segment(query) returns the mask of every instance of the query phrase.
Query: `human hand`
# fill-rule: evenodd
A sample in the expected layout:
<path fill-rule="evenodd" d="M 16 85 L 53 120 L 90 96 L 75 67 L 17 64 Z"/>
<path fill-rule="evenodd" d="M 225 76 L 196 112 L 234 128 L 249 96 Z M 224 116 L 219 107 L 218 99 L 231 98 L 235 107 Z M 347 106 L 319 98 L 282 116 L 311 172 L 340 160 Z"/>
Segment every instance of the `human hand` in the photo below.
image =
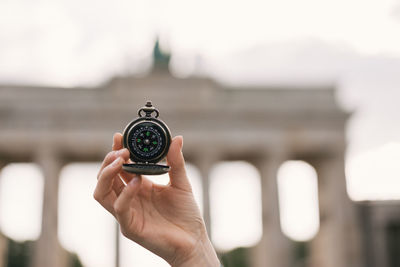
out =
<path fill-rule="evenodd" d="M 219 261 L 208 237 L 204 223 L 194 199 L 191 186 L 186 175 L 185 164 L 182 152 L 183 139 L 179 136 L 174 138 L 171 143 L 167 157 L 167 161 L 171 168 L 169 173 L 170 181 L 168 185 L 158 185 L 153 183 L 145 177 L 127 173 L 122 170 L 122 164 L 129 161 L 129 152 L 126 148 L 122 148 L 122 134 L 115 133 L 113 143 L 113 151 L 107 154 L 100 169 L 98 176 L 98 182 L 94 194 L 94 198 L 118 220 L 123 235 L 163 258 L 173 267 L 194 267 L 198 266 L 216 267 L 220 266 Z"/>

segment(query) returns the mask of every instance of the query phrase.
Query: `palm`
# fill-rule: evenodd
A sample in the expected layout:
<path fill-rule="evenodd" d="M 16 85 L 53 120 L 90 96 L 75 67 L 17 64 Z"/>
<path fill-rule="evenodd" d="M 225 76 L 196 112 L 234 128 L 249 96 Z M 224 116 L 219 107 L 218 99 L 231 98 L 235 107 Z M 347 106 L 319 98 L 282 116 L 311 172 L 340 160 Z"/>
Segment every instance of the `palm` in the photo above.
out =
<path fill-rule="evenodd" d="M 191 192 L 179 189 L 169 186 L 162 186 L 156 185 L 147 179 L 143 178 L 139 191 L 132 199 L 130 205 L 131 220 L 125 225 L 121 225 L 121 230 L 134 240 L 145 242 L 144 246 L 150 250 L 156 247 L 162 247 L 166 248 L 165 254 L 170 254 L 169 248 L 173 248 L 186 247 L 194 244 L 198 241 L 194 237 L 200 237 L 204 230 L 203 223 L 198 209 Z"/>

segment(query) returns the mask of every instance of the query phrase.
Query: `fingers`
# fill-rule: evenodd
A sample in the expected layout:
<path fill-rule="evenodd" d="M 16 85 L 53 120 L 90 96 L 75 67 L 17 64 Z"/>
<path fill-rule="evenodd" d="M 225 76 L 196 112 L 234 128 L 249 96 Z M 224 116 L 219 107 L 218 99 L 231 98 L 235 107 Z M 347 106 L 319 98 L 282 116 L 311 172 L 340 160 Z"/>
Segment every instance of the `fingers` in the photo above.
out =
<path fill-rule="evenodd" d="M 141 186 L 142 180 L 139 176 L 135 176 L 127 185 L 122 191 L 118 198 L 116 200 L 113 206 L 114 212 L 115 210 L 115 215 L 120 224 L 125 226 L 129 226 L 133 223 L 135 212 L 130 210 L 131 204 L 132 201 L 139 190 Z"/>
<path fill-rule="evenodd" d="M 120 176 L 119 174 L 114 180 L 112 187 L 113 191 L 115 192 L 116 196 L 120 196 L 119 195 L 122 191 L 126 184 L 125 181 L 124 182 Z"/>
<path fill-rule="evenodd" d="M 129 156 L 129 152 L 126 148 L 115 151 L 112 151 L 108 153 L 104 159 L 99 171 L 98 178 L 100 175 L 100 174 L 106 166 L 107 166 L 117 158 L 120 157 L 122 157 L 124 161 L 128 160 Z"/>
<path fill-rule="evenodd" d="M 113 188 L 118 197 L 122 190 L 125 186 L 133 177 L 133 176 L 128 173 L 122 171 L 119 173 L 120 179 L 116 179 L 113 185 Z M 113 141 L 112 150 L 115 151 L 121 150 L 123 147 L 122 142 L 122 138 L 123 138 L 122 134 L 117 132 L 113 136 Z"/>
<path fill-rule="evenodd" d="M 172 140 L 167 157 L 167 161 L 171 168 L 169 172 L 171 186 L 187 191 L 191 191 L 191 186 L 186 175 L 185 164 L 182 151 L 183 144 L 183 140 L 182 136 L 177 136 Z"/>
<path fill-rule="evenodd" d="M 113 135 L 113 143 L 112 147 L 113 151 L 109 152 L 104 159 L 102 165 L 100 169 L 97 177 L 98 181 L 94 194 L 94 198 L 103 206 L 114 215 L 113 205 L 117 197 L 122 191 L 125 186 L 119 175 L 121 173 L 125 182 L 129 182 L 132 178 L 130 175 L 122 171 L 122 164 L 129 159 L 129 152 L 126 148 L 122 148 L 122 136 L 119 132 Z"/>
<path fill-rule="evenodd" d="M 113 188 L 117 196 L 121 193 L 124 188 L 133 178 L 137 176 L 136 174 L 128 173 L 122 170 L 121 170 L 119 174 L 119 178 L 121 179 L 116 179 L 117 183 L 115 183 L 113 184 Z"/>
<path fill-rule="evenodd" d="M 118 174 L 122 167 L 123 159 L 120 157 L 118 157 L 110 164 L 105 167 L 99 174 L 98 178 L 98 182 L 94 192 L 94 198 L 105 208 L 113 214 L 114 214 L 113 209 L 113 205 L 115 201 L 117 196 L 113 190 L 113 185 L 115 178 L 119 179 Z"/>
<path fill-rule="evenodd" d="M 124 183 L 127 184 L 136 176 L 136 174 L 125 172 L 127 171 L 122 170 L 120 173 L 120 176 Z"/>
<path fill-rule="evenodd" d="M 114 188 L 118 196 L 122 189 L 121 188 L 131 181 L 134 176 L 134 175 L 131 174 L 124 171 L 123 170 L 120 174 L 120 176 L 123 181 L 122 183 L 122 181 Z M 113 137 L 113 143 L 112 148 L 114 151 L 121 150 L 123 147 L 122 141 L 123 137 L 121 133 L 115 133 Z M 129 159 L 129 155 L 127 160 L 126 158 L 126 161 L 130 160 Z"/>
<path fill-rule="evenodd" d="M 119 133 L 115 133 L 113 137 L 113 140 L 112 151 L 107 154 L 103 161 L 98 174 L 98 179 L 100 175 L 100 174 L 104 168 L 112 162 L 118 157 L 122 157 L 126 162 L 129 158 L 129 152 L 126 148 L 122 148 L 122 135 Z"/>

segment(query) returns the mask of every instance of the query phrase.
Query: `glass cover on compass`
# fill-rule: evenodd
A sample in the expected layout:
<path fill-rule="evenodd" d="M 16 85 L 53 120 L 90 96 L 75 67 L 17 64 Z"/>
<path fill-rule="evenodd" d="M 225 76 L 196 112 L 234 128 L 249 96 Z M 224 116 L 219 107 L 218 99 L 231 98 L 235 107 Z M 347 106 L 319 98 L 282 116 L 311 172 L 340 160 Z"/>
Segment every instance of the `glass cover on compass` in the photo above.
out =
<path fill-rule="evenodd" d="M 169 130 L 165 123 L 158 119 L 159 111 L 152 106 L 151 102 L 147 102 L 146 106 L 141 108 L 138 112 L 139 118 L 131 122 L 125 129 L 123 135 L 123 144 L 130 152 L 130 159 L 134 162 L 132 163 L 123 165 L 124 170 L 132 173 L 153 175 L 165 173 L 169 171 L 169 166 L 156 164 L 164 158 L 168 152 L 169 146 L 171 142 L 171 135 Z"/>

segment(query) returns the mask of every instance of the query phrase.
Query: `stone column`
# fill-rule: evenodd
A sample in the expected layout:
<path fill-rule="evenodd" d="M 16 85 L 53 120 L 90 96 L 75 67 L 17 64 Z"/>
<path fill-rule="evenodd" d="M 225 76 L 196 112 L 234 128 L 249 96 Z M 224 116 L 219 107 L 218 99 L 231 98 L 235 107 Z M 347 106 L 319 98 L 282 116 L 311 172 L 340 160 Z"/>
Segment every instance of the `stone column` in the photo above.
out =
<path fill-rule="evenodd" d="M 42 221 L 41 234 L 35 246 L 35 252 L 33 262 L 33 267 L 62 267 L 66 266 L 66 254 L 61 247 L 58 240 L 58 198 L 59 176 L 63 164 L 59 156 L 52 150 L 44 148 L 43 150 L 38 152 L 35 159 L 37 164 L 41 167 L 44 178 L 43 208 L 42 213 Z"/>
<path fill-rule="evenodd" d="M 7 257 L 8 247 L 7 238 L 2 234 L 4 233 L 0 233 L 0 267 L 5 267 L 7 264 Z M 1 171 L 6 164 L 5 162 L 0 162 L 0 179 L 1 177 Z"/>
<path fill-rule="evenodd" d="M 342 155 L 334 155 L 329 157 L 319 159 L 314 165 L 317 171 L 318 177 L 319 202 L 320 218 L 320 229 L 317 235 L 311 243 L 311 253 L 310 257 L 311 263 L 311 267 L 359 267 L 363 266 L 361 260 L 360 236 L 355 207 L 348 197 L 346 187 L 346 182 L 344 170 L 344 159 Z"/>
<path fill-rule="evenodd" d="M 120 267 L 120 258 L 121 254 L 120 249 L 120 241 L 121 243 L 120 232 L 121 232 L 119 223 L 116 220 L 115 225 L 115 245 L 115 263 L 114 267 Z"/>
<path fill-rule="evenodd" d="M 277 158 L 268 158 L 262 159 L 256 162 L 255 163 L 260 172 L 261 178 L 262 200 L 262 211 L 263 233 L 262 238 L 252 252 L 253 254 L 251 258 L 253 267 L 289 267 L 291 258 L 290 240 L 282 233 L 280 223 L 279 206 L 277 180 L 277 173 L 278 169 L 284 161 L 282 157 Z"/>
<path fill-rule="evenodd" d="M 209 237 L 211 238 L 212 228 L 211 230 L 211 225 L 210 202 L 210 198 L 209 191 L 210 181 L 209 179 L 211 167 L 216 163 L 215 159 L 216 158 L 211 156 L 207 153 L 204 153 L 195 159 L 193 163 L 195 164 L 195 165 L 199 170 L 201 176 L 202 182 L 202 187 L 203 209 L 203 216 Z"/>
<path fill-rule="evenodd" d="M 7 261 L 8 245 L 8 241 L 6 237 L 1 233 L 0 234 L 0 267 L 4 267 L 7 266 Z"/>

